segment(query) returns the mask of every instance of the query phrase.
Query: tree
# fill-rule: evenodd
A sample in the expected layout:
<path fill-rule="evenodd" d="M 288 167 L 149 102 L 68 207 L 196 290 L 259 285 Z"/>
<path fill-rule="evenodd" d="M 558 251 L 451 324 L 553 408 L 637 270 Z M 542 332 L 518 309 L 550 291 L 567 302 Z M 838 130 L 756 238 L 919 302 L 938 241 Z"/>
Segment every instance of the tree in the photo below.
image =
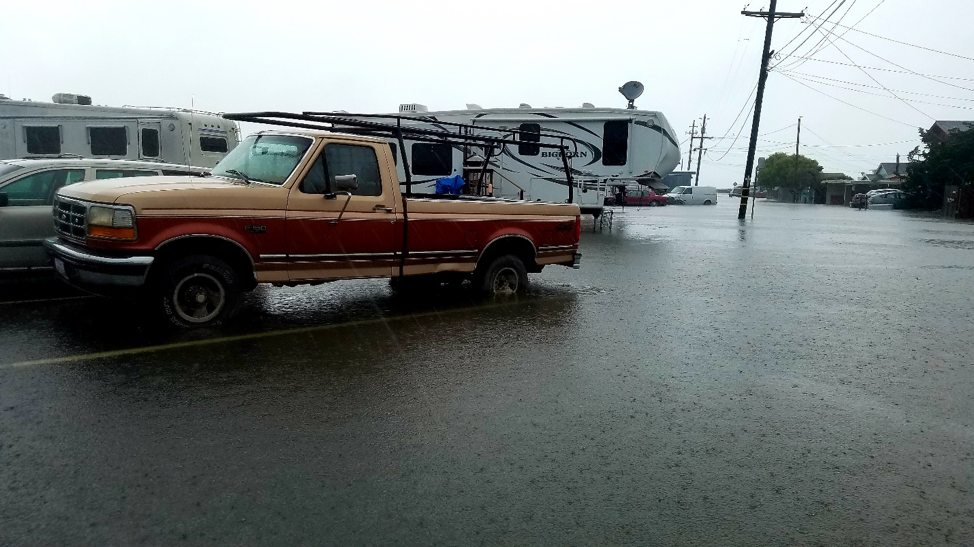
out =
<path fill-rule="evenodd" d="M 775 153 L 768 157 L 763 168 L 759 172 L 758 184 L 765 188 L 787 188 L 796 190 L 807 187 L 817 187 L 820 182 L 819 178 L 822 168 L 816 160 L 800 155 L 790 155 L 783 153 Z"/>
<path fill-rule="evenodd" d="M 919 130 L 924 149 L 916 148 L 908 154 L 909 163 L 906 168 L 907 178 L 903 185 L 903 189 L 907 195 L 910 206 L 937 209 L 943 205 L 944 187 L 948 185 L 956 185 L 969 188 L 974 184 L 974 128 L 961 131 L 953 129 L 945 140 L 927 131 Z"/>

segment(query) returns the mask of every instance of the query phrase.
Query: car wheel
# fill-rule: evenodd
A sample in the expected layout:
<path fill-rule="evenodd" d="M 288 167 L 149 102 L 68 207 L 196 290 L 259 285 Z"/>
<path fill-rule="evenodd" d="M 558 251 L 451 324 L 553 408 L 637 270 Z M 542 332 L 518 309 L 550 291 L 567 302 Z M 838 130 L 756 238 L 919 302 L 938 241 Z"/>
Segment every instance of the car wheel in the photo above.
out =
<path fill-rule="evenodd" d="M 497 258 L 485 269 L 483 274 L 478 281 L 477 286 L 482 292 L 495 296 L 510 296 L 525 289 L 528 283 L 527 272 L 522 260 L 512 255 L 504 255 Z"/>
<path fill-rule="evenodd" d="M 165 267 L 159 287 L 163 315 L 173 324 L 181 328 L 192 328 L 213 326 L 218 325 L 230 315 L 242 291 L 239 277 L 236 271 L 224 261 L 213 256 L 198 255 L 175 260 Z"/>
<path fill-rule="evenodd" d="M 704 203 L 704 205 L 711 205 L 712 203 L 712 201 L 710 200 L 706 200 Z"/>
<path fill-rule="evenodd" d="M 650 207 L 655 207 L 659 205 L 658 202 L 654 201 L 652 201 L 648 203 Z"/>

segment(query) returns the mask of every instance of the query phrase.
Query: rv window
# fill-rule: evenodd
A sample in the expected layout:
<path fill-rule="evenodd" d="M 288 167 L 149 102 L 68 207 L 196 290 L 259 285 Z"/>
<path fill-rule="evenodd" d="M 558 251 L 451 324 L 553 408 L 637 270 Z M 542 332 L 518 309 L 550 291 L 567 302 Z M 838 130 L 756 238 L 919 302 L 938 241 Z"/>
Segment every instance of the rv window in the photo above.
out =
<path fill-rule="evenodd" d="M 629 132 L 629 122 L 625 120 L 609 121 L 605 122 L 604 126 L 603 149 L 602 164 L 608 166 L 621 166 L 627 164 L 627 148 Z"/>
<path fill-rule="evenodd" d="M 391 150 L 395 165 L 398 165 L 398 144 L 396 143 L 389 143 L 390 148 Z"/>
<path fill-rule="evenodd" d="M 326 165 L 325 170 L 330 189 L 336 188 L 335 181 L 335 176 L 353 174 L 357 176 L 358 189 L 352 191 L 352 195 L 367 196 L 378 196 L 382 194 L 382 188 L 378 162 L 374 149 L 370 147 L 338 144 L 327 144 L 324 150 Z"/>
<path fill-rule="evenodd" d="M 109 156 L 126 155 L 128 150 L 128 139 L 126 127 L 88 127 L 89 136 L 91 151 L 92 155 L 100 156 L 102 155 Z"/>
<path fill-rule="evenodd" d="M 519 140 L 523 142 L 540 142 L 540 124 L 525 123 L 520 125 L 519 130 L 526 133 L 519 133 Z M 518 151 L 519 155 L 534 156 L 540 155 L 540 147 L 532 144 L 519 144 Z"/>
<path fill-rule="evenodd" d="M 2 187 L 0 190 L 7 194 L 10 206 L 27 206 L 52 205 L 54 193 L 62 186 L 84 180 L 85 170 L 53 170 L 33 174 Z"/>
<path fill-rule="evenodd" d="M 129 177 L 134 177 L 155 176 L 159 173 L 152 171 L 132 170 L 110 169 L 98 169 L 96 172 L 96 179 L 107 179 Z"/>
<path fill-rule="evenodd" d="M 412 173 L 416 175 L 437 176 L 447 176 L 452 174 L 452 154 L 453 150 L 450 144 L 414 143 L 411 151 Z"/>
<path fill-rule="evenodd" d="M 202 151 L 206 152 L 227 153 L 228 149 L 228 144 L 226 139 L 221 137 L 210 137 L 200 136 L 200 147 Z"/>
<path fill-rule="evenodd" d="M 24 126 L 27 154 L 60 154 L 61 150 L 61 130 L 60 126 Z"/>
<path fill-rule="evenodd" d="M 157 157 L 160 155 L 159 136 L 158 130 L 150 128 L 141 128 L 142 155 L 145 157 Z"/>

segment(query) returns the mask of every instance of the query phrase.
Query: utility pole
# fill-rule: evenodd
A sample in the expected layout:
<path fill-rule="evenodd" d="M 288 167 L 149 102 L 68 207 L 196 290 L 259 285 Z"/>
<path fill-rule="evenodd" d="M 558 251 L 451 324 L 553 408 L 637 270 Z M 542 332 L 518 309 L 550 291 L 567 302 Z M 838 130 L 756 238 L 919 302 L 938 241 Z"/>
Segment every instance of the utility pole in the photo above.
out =
<path fill-rule="evenodd" d="M 708 116 L 704 115 L 701 130 L 701 136 L 699 137 L 700 145 L 698 149 L 698 160 L 695 178 L 694 182 L 694 186 L 698 186 L 699 182 L 700 170 L 702 158 L 702 154 L 705 149 L 703 147 L 704 142 L 705 136 L 707 117 Z M 692 147 L 691 149 L 691 155 L 692 153 Z"/>
<path fill-rule="evenodd" d="M 688 158 L 686 170 L 689 171 L 692 163 L 693 142 L 695 138 L 696 134 L 696 121 L 694 118 L 690 133 L 690 145 L 688 154 Z"/>
<path fill-rule="evenodd" d="M 800 134 L 801 126 L 801 122 L 802 116 L 799 116 L 798 119 L 797 131 L 796 140 L 796 159 L 798 155 L 799 157 Z"/>
<path fill-rule="evenodd" d="M 769 12 L 758 11 L 754 12 L 745 10 L 741 12 L 743 16 L 767 18 L 766 33 L 763 51 L 756 99 L 755 103 L 750 142 L 746 164 L 739 215 L 739 220 L 744 220 L 746 216 L 750 185 L 754 163 L 754 159 L 764 92 L 768 73 L 767 68 L 772 53 L 770 47 L 774 22 L 778 19 L 787 18 L 791 19 L 804 17 L 804 13 L 776 13 L 776 6 L 777 0 L 770 0 Z"/>

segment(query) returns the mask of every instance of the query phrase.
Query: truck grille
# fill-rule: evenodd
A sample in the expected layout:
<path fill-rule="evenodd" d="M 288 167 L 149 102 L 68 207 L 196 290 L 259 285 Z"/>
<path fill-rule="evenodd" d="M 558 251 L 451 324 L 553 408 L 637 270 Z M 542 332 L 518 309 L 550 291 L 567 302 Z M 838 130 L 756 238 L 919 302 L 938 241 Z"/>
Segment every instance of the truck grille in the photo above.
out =
<path fill-rule="evenodd" d="M 53 211 L 54 225 L 57 233 L 66 236 L 83 239 L 86 237 L 86 221 L 87 207 L 85 204 L 58 197 L 55 200 Z"/>

